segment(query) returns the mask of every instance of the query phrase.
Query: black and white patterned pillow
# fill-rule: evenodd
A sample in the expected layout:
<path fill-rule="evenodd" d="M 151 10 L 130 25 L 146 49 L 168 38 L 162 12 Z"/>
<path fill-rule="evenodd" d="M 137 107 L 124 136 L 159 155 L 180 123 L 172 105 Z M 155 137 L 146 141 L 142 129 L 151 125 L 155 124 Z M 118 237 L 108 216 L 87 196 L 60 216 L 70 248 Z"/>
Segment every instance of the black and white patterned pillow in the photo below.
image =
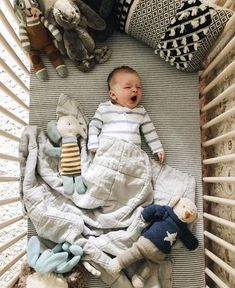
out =
<path fill-rule="evenodd" d="M 191 72 L 192 71 L 199 70 L 203 61 L 217 37 L 232 14 L 224 10 L 216 9 L 203 3 L 199 0 L 185 0 L 173 19 L 172 19 L 165 32 L 161 37 L 161 40 L 158 44 L 155 52 L 160 54 L 160 56 L 178 69 Z M 207 41 L 211 38 L 210 34 L 213 34 L 214 41 Z M 216 21 L 218 25 L 214 25 Z"/>
<path fill-rule="evenodd" d="M 117 0 L 116 9 L 116 15 L 120 30 L 130 35 L 154 48 L 156 53 L 178 69 L 190 72 L 200 70 L 203 61 L 231 16 L 234 15 L 232 11 L 227 10 L 206 4 L 200 0 Z"/>
<path fill-rule="evenodd" d="M 156 45 L 160 40 L 161 35 L 165 32 L 166 28 L 170 23 L 171 20 L 175 15 L 177 11 L 181 6 L 182 0 L 116 0 L 116 18 L 120 31 L 124 32 L 143 42 L 156 49 Z"/>

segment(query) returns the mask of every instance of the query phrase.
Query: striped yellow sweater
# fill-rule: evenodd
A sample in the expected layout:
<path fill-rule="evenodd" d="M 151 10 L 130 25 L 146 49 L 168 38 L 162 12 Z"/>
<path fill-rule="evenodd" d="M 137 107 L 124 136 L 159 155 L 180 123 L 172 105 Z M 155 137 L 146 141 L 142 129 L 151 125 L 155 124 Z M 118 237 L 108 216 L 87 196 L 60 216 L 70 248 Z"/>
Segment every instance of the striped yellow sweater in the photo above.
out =
<path fill-rule="evenodd" d="M 81 166 L 80 149 L 77 142 L 77 138 L 72 136 L 68 137 L 63 137 L 62 141 L 61 158 L 61 164 L 60 162 L 61 170 L 61 175 L 70 175 L 81 174 Z"/>

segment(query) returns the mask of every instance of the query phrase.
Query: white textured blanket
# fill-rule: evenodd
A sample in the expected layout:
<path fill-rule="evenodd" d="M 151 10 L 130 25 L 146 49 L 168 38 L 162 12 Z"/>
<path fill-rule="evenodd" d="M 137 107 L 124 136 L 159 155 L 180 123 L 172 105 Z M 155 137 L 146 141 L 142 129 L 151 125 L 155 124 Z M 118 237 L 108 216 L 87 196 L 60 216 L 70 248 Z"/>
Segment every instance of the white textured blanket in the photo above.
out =
<path fill-rule="evenodd" d="M 23 133 L 20 147 L 23 197 L 24 203 L 29 216 L 39 236 L 57 243 L 67 241 L 71 243 L 81 245 L 85 253 L 85 257 L 100 266 L 108 272 L 110 258 L 107 254 L 116 255 L 122 250 L 130 246 L 140 235 L 141 231 L 145 225 L 140 216 L 143 207 L 155 201 L 162 204 L 168 204 L 173 196 L 186 196 L 194 200 L 195 192 L 195 183 L 194 178 L 166 165 L 160 165 L 155 161 L 151 161 L 146 153 L 137 146 L 128 142 L 114 138 L 104 137 L 100 139 L 100 145 L 92 162 L 87 152 L 85 141 L 81 143 L 82 151 L 81 155 L 83 179 L 87 187 L 86 194 L 74 194 L 70 196 L 64 194 L 62 181 L 58 171 L 58 161 L 45 155 L 45 147 L 51 144 L 43 131 L 34 126 L 28 126 Z"/>

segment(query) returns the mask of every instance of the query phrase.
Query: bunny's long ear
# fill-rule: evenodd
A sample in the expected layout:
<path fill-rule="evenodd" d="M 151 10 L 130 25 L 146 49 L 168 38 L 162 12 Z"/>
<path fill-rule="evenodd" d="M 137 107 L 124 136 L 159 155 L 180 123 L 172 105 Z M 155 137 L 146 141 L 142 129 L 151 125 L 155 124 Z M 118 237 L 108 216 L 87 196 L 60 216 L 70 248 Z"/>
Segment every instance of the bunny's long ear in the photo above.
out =
<path fill-rule="evenodd" d="M 97 30 L 104 30 L 106 27 L 106 22 L 90 7 L 81 0 L 74 0 L 74 2 L 78 7 L 79 8 L 81 13 L 87 18 L 88 24 L 89 27 L 94 29 Z"/>

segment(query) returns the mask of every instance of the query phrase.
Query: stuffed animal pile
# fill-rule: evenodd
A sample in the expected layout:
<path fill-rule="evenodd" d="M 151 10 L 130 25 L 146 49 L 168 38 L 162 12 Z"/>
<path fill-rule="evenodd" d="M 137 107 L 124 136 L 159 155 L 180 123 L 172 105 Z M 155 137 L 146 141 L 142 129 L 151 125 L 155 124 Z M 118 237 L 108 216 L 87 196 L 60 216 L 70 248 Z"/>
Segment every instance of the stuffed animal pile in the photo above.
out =
<path fill-rule="evenodd" d="M 81 0 L 55 0 L 49 9 L 48 7 L 46 12 L 48 21 L 57 27 L 61 32 L 63 36 L 64 51 L 69 58 L 76 63 L 79 70 L 83 72 L 88 72 L 97 64 L 101 64 L 107 61 L 111 55 L 111 51 L 105 46 L 97 49 L 95 41 L 87 29 L 91 28 L 95 31 L 102 31 L 106 29 L 106 24 L 102 17 L 97 14 L 94 10 L 87 5 Z"/>
<path fill-rule="evenodd" d="M 95 65 L 104 63 L 111 57 L 111 50 L 106 46 L 98 47 L 94 39 L 105 40 L 111 34 L 113 29 L 109 29 L 106 24 L 105 20 L 88 5 L 81 0 L 36 0 L 32 1 L 26 0 L 14 0 L 14 7 L 15 13 L 20 20 L 19 35 L 23 48 L 29 55 L 34 71 L 40 80 L 44 81 L 48 79 L 48 74 L 40 56 L 40 52 L 45 52 L 55 68 L 60 77 L 67 77 L 68 73 L 67 69 L 64 64 L 61 54 L 69 57 L 76 65 L 80 71 L 87 72 L 93 69 Z M 109 16 L 113 7 L 114 1 L 102 1 L 98 10 L 105 18 Z M 98 31 L 100 32 L 98 37 L 95 36 Z M 44 18 L 43 10 L 46 10 Z M 98 7 L 96 3 L 95 7 Z"/>

